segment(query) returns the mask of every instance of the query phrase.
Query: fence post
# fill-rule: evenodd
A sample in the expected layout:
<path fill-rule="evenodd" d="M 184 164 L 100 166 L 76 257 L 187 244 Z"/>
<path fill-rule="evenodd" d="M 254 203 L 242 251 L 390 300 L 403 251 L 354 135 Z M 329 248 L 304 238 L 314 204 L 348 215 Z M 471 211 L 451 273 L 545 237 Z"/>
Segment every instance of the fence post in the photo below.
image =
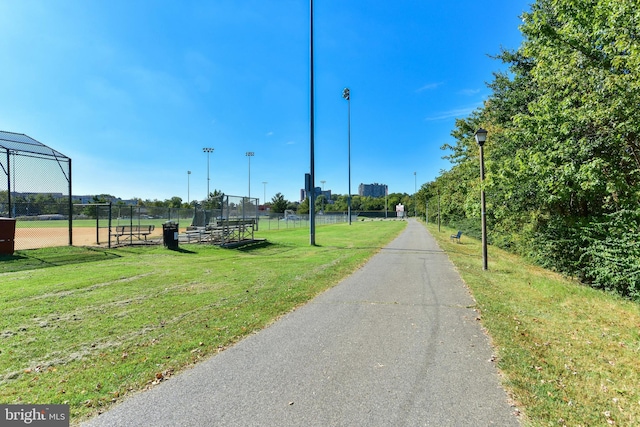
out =
<path fill-rule="evenodd" d="M 71 175 L 72 171 L 71 164 L 71 158 L 69 158 L 68 163 L 68 202 L 69 214 L 68 223 L 69 231 L 68 229 L 69 241 L 69 246 L 73 246 L 73 211 L 72 188 L 72 179 Z M 10 187 L 8 190 L 10 191 Z"/>
<path fill-rule="evenodd" d="M 99 210 L 99 206 L 96 206 L 96 241 L 98 245 L 100 244 L 99 237 L 99 219 L 100 215 Z"/>
<path fill-rule="evenodd" d="M 108 209 L 108 248 L 111 248 L 111 244 L 112 226 L 112 202 L 109 202 Z"/>

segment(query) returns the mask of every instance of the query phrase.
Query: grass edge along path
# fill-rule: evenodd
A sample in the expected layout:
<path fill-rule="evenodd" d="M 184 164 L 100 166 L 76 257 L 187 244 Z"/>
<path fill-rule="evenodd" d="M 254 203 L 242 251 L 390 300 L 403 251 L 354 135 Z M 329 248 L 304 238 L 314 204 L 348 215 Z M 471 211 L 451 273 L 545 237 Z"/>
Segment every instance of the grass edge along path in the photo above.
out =
<path fill-rule="evenodd" d="M 504 385 L 523 414 L 522 424 L 533 426 L 551 426 L 640 425 L 640 307 L 640 303 L 587 287 L 562 276 L 527 263 L 519 257 L 490 246 L 488 252 L 488 271 L 482 271 L 481 243 L 463 235 L 459 245 L 449 238 L 458 231 L 443 227 L 439 233 L 437 226 L 428 223 L 427 227 L 454 264 L 476 300 L 482 324 L 492 339 L 498 368 L 502 372 Z"/>
<path fill-rule="evenodd" d="M 267 237 L 267 243 L 251 248 L 232 250 L 206 245 L 181 245 L 179 252 L 161 247 L 127 247 L 103 251 L 104 259 L 90 255 L 84 262 L 73 263 L 74 251 L 89 251 L 83 248 L 63 248 L 59 251 L 40 250 L 41 260 L 29 260 L 25 251 L 9 260 L 13 263 L 25 262 L 27 269 L 18 272 L 19 266 L 13 265 L 10 272 L 0 273 L 0 403 L 69 403 L 73 426 L 102 411 L 130 394 L 152 387 L 184 369 L 226 348 L 244 337 L 257 331 L 336 284 L 361 266 L 405 228 L 404 221 L 367 221 L 318 227 L 315 248 L 309 245 L 308 229 L 293 229 L 260 233 L 255 237 Z M 46 256 L 57 256 L 55 262 L 47 262 Z M 33 269 L 39 262 L 48 267 Z"/>

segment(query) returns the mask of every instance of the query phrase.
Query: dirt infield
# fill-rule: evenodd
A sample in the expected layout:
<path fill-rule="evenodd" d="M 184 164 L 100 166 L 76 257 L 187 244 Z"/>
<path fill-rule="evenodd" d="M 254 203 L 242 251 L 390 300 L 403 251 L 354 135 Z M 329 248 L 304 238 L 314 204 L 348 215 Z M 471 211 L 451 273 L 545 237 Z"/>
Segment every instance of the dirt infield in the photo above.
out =
<path fill-rule="evenodd" d="M 69 233 L 68 228 L 39 228 L 17 228 L 15 239 L 15 250 L 32 249 L 47 247 L 66 246 L 69 244 Z M 96 228 L 86 227 L 74 227 L 72 231 L 73 246 L 108 246 L 108 230 L 104 228 L 99 229 L 99 234 L 96 233 Z M 162 229 L 157 229 L 147 238 L 155 240 L 162 237 Z M 112 237 L 112 245 L 115 245 L 115 237 Z"/>

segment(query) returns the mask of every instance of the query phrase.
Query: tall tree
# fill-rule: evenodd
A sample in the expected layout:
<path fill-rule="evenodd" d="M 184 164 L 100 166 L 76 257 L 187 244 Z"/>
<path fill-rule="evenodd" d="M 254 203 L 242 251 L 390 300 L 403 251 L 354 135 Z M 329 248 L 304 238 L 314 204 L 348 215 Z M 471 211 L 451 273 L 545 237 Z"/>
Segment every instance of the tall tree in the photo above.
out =
<path fill-rule="evenodd" d="M 509 66 L 509 73 L 496 73 L 489 87 L 493 92 L 484 106 L 465 119 L 458 120 L 452 134 L 456 143 L 444 146 L 453 166 L 423 190 L 431 205 L 438 191 L 443 220 L 472 224 L 479 222 L 478 149 L 472 137 L 478 126 L 490 130 L 485 152 L 487 207 L 490 236 L 493 242 L 531 256 L 540 263 L 577 276 L 599 287 L 613 288 L 627 295 L 640 295 L 640 270 L 618 258 L 640 259 L 640 217 L 640 77 L 640 0 L 537 0 L 523 16 L 522 32 L 525 40 L 517 51 L 502 51 L 497 57 Z"/>
<path fill-rule="evenodd" d="M 271 205 L 272 212 L 279 213 L 283 213 L 287 208 L 288 202 L 281 193 L 277 192 L 272 198 Z"/>

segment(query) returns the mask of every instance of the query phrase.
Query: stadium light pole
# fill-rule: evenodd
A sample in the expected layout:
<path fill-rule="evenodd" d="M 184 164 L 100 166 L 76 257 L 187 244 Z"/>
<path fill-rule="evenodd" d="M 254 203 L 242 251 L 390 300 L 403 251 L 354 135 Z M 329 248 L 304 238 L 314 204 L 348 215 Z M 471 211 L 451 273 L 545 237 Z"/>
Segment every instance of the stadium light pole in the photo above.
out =
<path fill-rule="evenodd" d="M 311 193 L 315 193 L 315 168 L 314 145 L 314 114 L 314 59 L 313 20 L 313 0 L 310 0 L 310 169 L 309 173 Z M 313 196 L 310 196 L 309 202 L 310 236 L 310 245 L 315 247 L 315 201 Z"/>
<path fill-rule="evenodd" d="M 388 218 L 388 185 L 385 185 L 385 218 Z"/>
<path fill-rule="evenodd" d="M 480 167 L 481 189 L 481 215 L 482 237 L 482 248 L 483 270 L 488 270 L 487 249 L 486 215 L 485 193 L 484 186 L 484 157 L 483 148 L 487 135 L 487 130 L 480 128 L 475 133 L 476 142 L 479 146 L 480 158 Z"/>
<path fill-rule="evenodd" d="M 188 192 L 187 203 L 189 206 L 190 200 L 190 179 L 191 171 L 187 171 L 188 179 Z"/>
<path fill-rule="evenodd" d="M 350 129 L 350 88 L 344 88 L 342 95 L 345 100 L 347 100 L 348 108 L 348 222 L 350 226 L 352 222 L 351 219 L 351 158 Z"/>
<path fill-rule="evenodd" d="M 214 148 L 206 147 L 204 149 L 203 147 L 203 152 L 207 153 L 207 194 L 205 200 L 205 202 L 209 199 L 210 195 L 210 177 L 209 173 L 210 167 L 210 153 L 214 151 Z"/>
<path fill-rule="evenodd" d="M 324 198 L 325 200 L 324 191 L 324 185 L 326 182 L 326 180 L 321 180 L 322 188 L 322 195 L 323 197 L 322 202 L 322 206 L 321 208 L 324 214 Z"/>
<path fill-rule="evenodd" d="M 266 186 L 268 182 L 264 182 L 264 180 L 262 183 L 264 187 L 263 188 L 264 192 L 263 190 L 263 206 L 266 202 Z"/>
<path fill-rule="evenodd" d="M 250 192 L 251 188 L 250 175 L 251 177 L 250 170 L 250 158 L 254 156 L 254 152 L 250 151 L 251 152 L 246 152 L 246 155 L 248 159 L 248 196 L 249 200 L 251 197 L 251 193 Z"/>

